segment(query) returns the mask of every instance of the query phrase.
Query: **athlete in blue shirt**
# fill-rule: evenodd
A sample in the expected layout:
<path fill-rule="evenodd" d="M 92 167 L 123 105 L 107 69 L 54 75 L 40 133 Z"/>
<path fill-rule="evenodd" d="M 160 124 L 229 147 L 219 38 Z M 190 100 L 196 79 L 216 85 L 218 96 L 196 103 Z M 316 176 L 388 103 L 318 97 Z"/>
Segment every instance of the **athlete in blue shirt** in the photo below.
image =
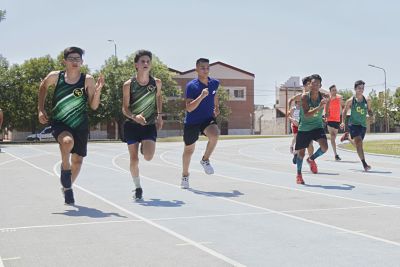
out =
<path fill-rule="evenodd" d="M 185 96 L 186 108 L 186 114 L 184 124 L 184 141 L 185 145 L 182 159 L 183 161 L 183 167 L 181 187 L 185 189 L 189 188 L 189 167 L 191 158 L 195 148 L 195 143 L 198 139 L 200 133 L 208 137 L 208 141 L 206 150 L 200 162 L 203 167 L 206 174 L 213 174 L 214 172 L 213 168 L 210 163 L 209 158 L 217 144 L 219 134 L 219 130 L 217 125 L 216 118 L 219 114 L 219 109 L 217 92 L 219 85 L 219 81 L 209 77 L 209 59 L 201 58 L 196 61 L 196 71 L 199 77 L 187 83 Z"/>

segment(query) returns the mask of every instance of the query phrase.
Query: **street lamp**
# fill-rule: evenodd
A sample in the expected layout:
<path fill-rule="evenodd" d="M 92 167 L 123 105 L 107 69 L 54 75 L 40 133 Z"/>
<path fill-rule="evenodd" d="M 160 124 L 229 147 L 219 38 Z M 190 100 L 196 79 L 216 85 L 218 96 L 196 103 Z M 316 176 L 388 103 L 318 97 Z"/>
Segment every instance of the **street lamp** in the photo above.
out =
<path fill-rule="evenodd" d="M 114 53 L 116 60 L 117 58 L 117 46 L 115 41 L 111 39 L 110 39 L 106 41 L 114 43 Z"/>
<path fill-rule="evenodd" d="M 384 92 L 384 101 L 385 111 L 384 115 L 385 125 L 385 132 L 388 133 L 389 131 L 389 126 L 387 112 L 387 91 L 386 76 L 386 72 L 384 68 L 375 65 L 369 64 L 367 65 L 370 67 L 376 68 L 382 70 L 383 70 L 384 74 L 384 87 L 385 85 Z"/>

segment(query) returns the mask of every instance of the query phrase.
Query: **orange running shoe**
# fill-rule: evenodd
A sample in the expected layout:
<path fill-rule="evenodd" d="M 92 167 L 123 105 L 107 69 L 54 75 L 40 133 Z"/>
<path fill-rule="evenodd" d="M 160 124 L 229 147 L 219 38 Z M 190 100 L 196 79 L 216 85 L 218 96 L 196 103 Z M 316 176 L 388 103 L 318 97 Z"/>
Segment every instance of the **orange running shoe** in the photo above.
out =
<path fill-rule="evenodd" d="M 314 160 L 312 160 L 309 158 L 307 158 L 307 162 L 310 166 L 310 169 L 312 173 L 316 174 L 318 173 L 318 169 L 317 165 Z"/>
<path fill-rule="evenodd" d="M 304 181 L 302 177 L 302 174 L 297 174 L 296 179 L 296 183 L 299 184 L 304 184 Z"/>

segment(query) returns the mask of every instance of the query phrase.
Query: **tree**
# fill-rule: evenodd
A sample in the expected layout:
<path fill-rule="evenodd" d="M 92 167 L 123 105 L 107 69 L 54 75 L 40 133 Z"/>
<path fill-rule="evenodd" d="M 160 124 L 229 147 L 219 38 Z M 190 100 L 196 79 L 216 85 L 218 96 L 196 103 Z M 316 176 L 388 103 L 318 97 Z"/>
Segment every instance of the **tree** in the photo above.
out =
<path fill-rule="evenodd" d="M 344 89 L 338 91 L 340 92 L 338 92 L 341 96 L 342 94 L 343 100 L 344 101 L 345 101 L 351 97 L 353 96 L 353 90 L 347 89 L 342 90 Z"/>
<path fill-rule="evenodd" d="M 400 125 L 400 87 L 398 87 L 395 92 L 393 98 L 393 108 L 390 112 L 390 117 L 392 117 L 393 118 L 396 125 Z"/>
<path fill-rule="evenodd" d="M 1 21 L 6 19 L 6 10 L 0 10 L 0 23 Z"/>

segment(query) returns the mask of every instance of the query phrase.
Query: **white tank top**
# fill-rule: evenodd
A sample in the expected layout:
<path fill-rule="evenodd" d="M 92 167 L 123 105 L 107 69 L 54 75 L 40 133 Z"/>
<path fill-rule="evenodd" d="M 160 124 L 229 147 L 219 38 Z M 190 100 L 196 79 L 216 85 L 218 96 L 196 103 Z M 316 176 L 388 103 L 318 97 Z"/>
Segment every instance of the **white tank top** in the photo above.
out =
<path fill-rule="evenodd" d="M 295 106 L 293 113 L 293 118 L 298 122 L 299 122 L 300 116 L 300 109 L 296 107 Z"/>

